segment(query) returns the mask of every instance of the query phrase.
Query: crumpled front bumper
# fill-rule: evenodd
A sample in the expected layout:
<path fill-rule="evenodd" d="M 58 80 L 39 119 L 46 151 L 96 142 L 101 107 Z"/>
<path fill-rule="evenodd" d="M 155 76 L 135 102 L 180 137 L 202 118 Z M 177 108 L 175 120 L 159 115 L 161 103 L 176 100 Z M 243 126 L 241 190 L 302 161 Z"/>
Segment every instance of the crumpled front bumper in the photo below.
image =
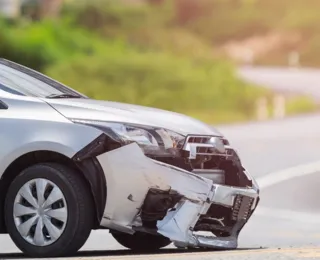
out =
<path fill-rule="evenodd" d="M 257 205 L 259 198 L 259 190 L 257 184 L 253 180 L 253 188 L 241 188 L 214 184 L 211 180 L 198 176 L 179 168 L 150 159 L 145 156 L 137 144 L 131 144 L 98 156 L 99 161 L 104 171 L 107 185 L 107 197 L 106 204 L 101 225 L 113 230 L 129 233 L 134 233 L 136 230 L 160 234 L 167 237 L 179 247 L 203 247 L 232 249 L 237 247 L 238 234 L 253 212 Z M 150 190 L 156 190 L 166 193 L 174 193 L 178 201 L 169 207 L 164 216 L 155 221 L 156 225 L 153 230 L 144 226 L 146 222 L 144 211 L 145 206 L 148 202 Z M 201 218 L 205 216 L 210 221 L 210 210 L 217 205 L 225 208 L 227 213 L 222 217 L 230 220 L 232 224 L 228 229 L 228 236 L 208 236 L 198 235 L 195 229 L 198 225 Z M 153 201 L 149 204 L 157 205 L 158 201 Z M 225 225 L 221 218 L 221 228 Z M 215 218 L 211 218 L 214 222 L 220 221 Z"/>
<path fill-rule="evenodd" d="M 168 214 L 164 220 L 158 223 L 158 232 L 174 241 L 176 246 L 181 247 L 200 247 L 217 248 L 232 249 L 237 248 L 238 242 L 238 237 L 239 233 L 255 209 L 259 199 L 257 189 L 249 189 L 232 187 L 212 184 L 212 187 L 205 202 L 199 204 L 186 200 L 181 203 L 175 213 L 171 215 Z M 199 215 L 206 215 L 212 205 L 219 205 L 230 208 L 230 217 L 234 219 L 234 224 L 231 228 L 229 236 L 221 237 L 217 237 L 213 235 L 209 236 L 198 234 L 194 232 L 194 228 L 199 219 Z M 228 216 L 224 216 L 226 219 Z"/>

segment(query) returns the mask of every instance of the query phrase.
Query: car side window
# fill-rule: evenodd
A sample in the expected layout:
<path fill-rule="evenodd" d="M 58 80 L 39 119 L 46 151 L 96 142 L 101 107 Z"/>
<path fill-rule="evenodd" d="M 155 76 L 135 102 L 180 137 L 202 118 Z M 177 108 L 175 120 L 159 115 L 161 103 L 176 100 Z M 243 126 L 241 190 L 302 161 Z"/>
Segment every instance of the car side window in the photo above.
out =
<path fill-rule="evenodd" d="M 36 79 L 35 79 L 30 76 L 23 74 L 23 77 L 19 72 L 6 67 L 2 67 L 0 71 L 0 83 L 3 87 L 3 90 L 8 92 L 9 88 L 12 94 L 16 94 L 20 93 L 20 95 L 35 96 L 41 96 L 43 97 L 50 94 L 54 93 L 58 94 L 61 93 L 57 90 Z M 12 93 L 12 91 L 15 92 L 16 93 Z"/>
<path fill-rule="evenodd" d="M 1 83 L 0 83 L 0 90 L 10 93 L 10 94 L 19 95 L 21 96 L 24 95 L 24 94 L 12 88 L 8 87 L 6 87 L 10 85 L 4 86 L 6 85 L 4 85 Z M 1 82 L 1 80 L 0 81 Z"/>
<path fill-rule="evenodd" d="M 71 88 L 66 86 L 59 82 L 54 80 L 47 76 L 31 69 L 15 63 L 0 58 L 0 83 L 5 86 L 9 88 L 24 94 L 24 95 L 36 97 L 46 97 L 55 95 L 68 94 L 74 95 L 83 98 L 87 98 L 86 96 L 76 91 Z"/>

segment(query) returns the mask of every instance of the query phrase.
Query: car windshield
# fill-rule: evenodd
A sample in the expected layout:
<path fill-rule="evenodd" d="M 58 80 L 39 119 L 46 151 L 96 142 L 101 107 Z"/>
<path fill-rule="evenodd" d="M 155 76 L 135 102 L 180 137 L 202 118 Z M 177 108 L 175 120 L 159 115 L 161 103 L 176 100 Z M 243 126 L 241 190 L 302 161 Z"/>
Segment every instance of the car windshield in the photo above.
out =
<path fill-rule="evenodd" d="M 13 94 L 17 95 L 37 97 L 42 98 L 88 98 L 80 93 L 38 72 L 21 65 L 9 61 L 4 59 L 0 59 L 0 90 Z"/>

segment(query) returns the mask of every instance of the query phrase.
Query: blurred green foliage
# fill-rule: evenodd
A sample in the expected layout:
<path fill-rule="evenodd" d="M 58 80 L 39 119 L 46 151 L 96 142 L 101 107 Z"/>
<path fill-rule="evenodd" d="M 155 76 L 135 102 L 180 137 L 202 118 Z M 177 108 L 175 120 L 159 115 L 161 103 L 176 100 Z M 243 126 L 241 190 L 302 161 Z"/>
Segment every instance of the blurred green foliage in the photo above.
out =
<path fill-rule="evenodd" d="M 66 23 L 60 23 L 49 21 L 36 22 L 32 23 L 24 21 L 18 21 L 13 24 L 0 19 L 0 56 L 17 62 L 35 69 L 41 71 L 58 61 L 62 61 L 74 55 L 88 54 L 92 54 L 99 51 L 103 43 L 91 37 L 90 33 L 80 28 L 71 27 Z"/>
<path fill-rule="evenodd" d="M 308 97 L 302 96 L 304 97 L 294 97 L 287 100 L 286 105 L 286 110 L 288 115 L 294 115 L 302 113 L 306 113 L 318 110 L 319 109 L 319 105 L 316 104 L 313 99 L 311 99 Z"/>
<path fill-rule="evenodd" d="M 180 24 L 173 2 L 169 1 L 163 5 L 125 5 L 115 1 L 91 1 L 75 1 L 65 7 L 59 20 L 49 20 L 35 21 L 21 20 L 13 22 L 0 21 L 0 56 L 28 66 L 45 73 L 93 98 L 125 102 L 157 107 L 185 113 L 211 123 L 252 119 L 255 114 L 255 102 L 258 97 L 271 94 L 264 89 L 249 85 L 238 79 L 231 64 L 222 58 L 211 46 L 209 37 L 205 37 L 203 33 Z M 217 32 L 222 28 L 216 28 Z"/>
<path fill-rule="evenodd" d="M 47 70 L 48 74 L 61 80 L 68 85 L 73 86 L 88 95 L 98 99 L 116 100 L 125 102 L 158 107 L 175 111 L 193 114 L 198 111 L 195 115 L 202 119 L 201 111 L 211 111 L 211 120 L 215 122 L 215 115 L 225 110 L 237 114 L 244 114 L 246 119 L 254 114 L 254 100 L 260 93 L 260 89 L 244 84 L 233 75 L 233 71 L 228 64 L 222 62 L 206 61 L 196 62 L 189 59 L 175 57 L 170 54 L 149 52 L 139 53 L 129 47 L 114 43 L 109 43 L 107 52 L 98 56 L 84 57 L 76 57 L 51 68 Z"/>
<path fill-rule="evenodd" d="M 69 22 L 75 26 L 79 26 L 95 32 L 104 38 L 111 39 L 115 38 L 124 40 L 132 46 L 141 51 L 148 50 L 156 51 L 161 50 L 174 53 L 176 55 L 210 57 L 214 55 L 213 47 L 201 37 L 195 35 L 186 29 L 175 25 L 175 10 L 174 1 L 166 1 L 161 5 L 151 6 L 153 5 L 127 5 L 121 4 L 114 0 L 90 0 L 79 2 L 75 1 L 71 4 L 65 7 L 64 14 L 66 14 Z"/>
<path fill-rule="evenodd" d="M 185 29 L 210 42 L 215 46 L 222 45 L 230 41 L 247 39 L 253 36 L 269 33 L 282 33 L 284 32 L 298 34 L 301 38 L 294 43 L 288 44 L 275 51 L 268 53 L 262 57 L 257 57 L 256 63 L 260 65 L 287 65 L 288 59 L 288 54 L 292 51 L 299 51 L 301 62 L 304 66 L 320 66 L 319 51 L 320 53 L 320 39 L 319 35 L 320 27 L 320 21 L 319 16 L 320 4 L 320 0 L 214 0 L 174 0 L 179 7 L 180 12 L 175 24 Z M 188 8 L 192 5 L 192 9 Z"/>

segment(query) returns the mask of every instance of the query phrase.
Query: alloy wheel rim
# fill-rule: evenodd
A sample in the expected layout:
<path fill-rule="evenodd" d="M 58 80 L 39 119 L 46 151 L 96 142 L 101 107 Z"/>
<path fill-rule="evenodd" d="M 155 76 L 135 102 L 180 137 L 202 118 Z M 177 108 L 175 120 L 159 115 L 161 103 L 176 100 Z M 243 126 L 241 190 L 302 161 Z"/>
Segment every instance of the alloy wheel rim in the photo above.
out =
<path fill-rule="evenodd" d="M 37 178 L 26 183 L 21 187 L 16 196 L 14 203 L 13 214 L 15 225 L 20 235 L 28 242 L 36 246 L 47 246 L 57 241 L 63 233 L 68 219 L 68 210 L 66 200 L 64 194 L 58 186 L 49 180 L 42 178 Z"/>

